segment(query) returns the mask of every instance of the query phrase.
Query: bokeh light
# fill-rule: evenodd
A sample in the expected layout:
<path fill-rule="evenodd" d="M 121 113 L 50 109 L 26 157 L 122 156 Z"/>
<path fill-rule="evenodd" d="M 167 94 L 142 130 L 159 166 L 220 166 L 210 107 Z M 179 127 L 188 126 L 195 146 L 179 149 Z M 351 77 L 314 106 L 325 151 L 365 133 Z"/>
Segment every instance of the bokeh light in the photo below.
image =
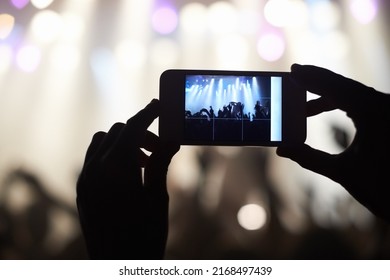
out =
<path fill-rule="evenodd" d="M 28 0 L 11 0 L 12 5 L 18 9 L 22 9 L 26 6 L 27 6 L 30 1 Z"/>
<path fill-rule="evenodd" d="M 247 61 L 249 52 L 249 44 L 247 40 L 242 36 L 233 34 L 233 35 L 223 37 L 216 42 L 216 48 L 217 56 L 219 61 L 219 65 L 223 68 L 238 69 L 242 69 Z"/>
<path fill-rule="evenodd" d="M 36 13 L 31 22 L 31 27 L 34 37 L 38 42 L 43 43 L 51 43 L 60 36 L 63 29 L 63 24 L 62 17 L 56 12 L 49 10 L 43 10 L 37 13 Z"/>
<path fill-rule="evenodd" d="M 282 57 L 284 53 L 285 49 L 285 42 L 283 38 L 279 35 L 275 33 L 271 32 L 262 35 L 259 39 L 257 43 L 257 51 L 261 58 L 269 62 L 276 61 Z"/>
<path fill-rule="evenodd" d="M 341 11 L 338 3 L 333 1 L 325 0 L 320 0 L 318 1 L 314 1 L 310 6 L 310 21 L 313 27 L 318 31 L 322 32 L 331 30 L 335 28 L 340 24 L 341 18 Z"/>
<path fill-rule="evenodd" d="M 196 35 L 197 34 L 202 34 L 206 30 L 207 26 L 207 8 L 203 4 L 199 3 L 188 3 L 181 9 L 180 14 L 180 26 L 184 32 L 189 33 Z"/>
<path fill-rule="evenodd" d="M 31 4 L 38 9 L 43 9 L 47 8 L 51 3 L 52 5 L 53 0 L 31 0 Z"/>
<path fill-rule="evenodd" d="M 150 58 L 152 63 L 159 67 L 163 67 L 172 68 L 178 60 L 180 55 L 180 51 L 179 47 L 175 41 L 165 38 L 164 39 L 160 39 L 153 43 L 153 45 L 150 51 Z"/>
<path fill-rule="evenodd" d="M 248 204 L 243 206 L 239 209 L 239 210 L 237 214 L 237 219 L 240 226 L 247 230 L 258 230 L 262 228 L 266 223 L 267 219 L 267 215 L 266 212 L 263 207 L 257 204 Z"/>
<path fill-rule="evenodd" d="M 67 12 L 60 14 L 60 16 L 62 20 L 62 29 L 61 27 L 61 23 L 59 23 L 58 30 L 58 32 L 61 32 L 61 28 L 62 30 L 61 39 L 67 41 L 76 41 L 82 38 L 85 32 L 86 26 L 83 18 L 77 14 L 70 12 Z"/>
<path fill-rule="evenodd" d="M 152 23 L 153 29 L 157 32 L 161 34 L 169 34 L 173 32 L 177 27 L 178 23 L 178 17 L 176 12 L 173 8 L 166 6 L 159 8 L 155 10 L 152 16 Z"/>
<path fill-rule="evenodd" d="M 66 72 L 70 72 L 74 71 L 79 67 L 81 58 L 80 52 L 78 48 L 73 45 L 65 44 L 59 44 L 52 49 L 50 55 L 50 62 L 54 69 L 58 71 Z"/>
<path fill-rule="evenodd" d="M 8 14 L 0 14 L 0 39 L 4 39 L 7 38 L 12 31 L 14 26 L 15 20 L 15 19 L 12 15 Z"/>
<path fill-rule="evenodd" d="M 372 0 L 352 0 L 350 4 L 350 8 L 353 16 L 361 23 L 363 24 L 367 24 L 371 22 L 375 17 L 377 14 L 378 5 L 377 5 L 376 1 Z"/>
<path fill-rule="evenodd" d="M 0 44 L 0 74 L 4 73 L 9 69 L 12 59 L 13 54 L 12 51 L 11 47 L 5 44 Z"/>
<path fill-rule="evenodd" d="M 264 10 L 264 15 L 267 21 L 271 24 L 276 27 L 285 27 L 302 26 L 307 23 L 308 17 L 308 12 L 306 4 L 300 0 L 271 0 L 266 3 Z"/>
<path fill-rule="evenodd" d="M 26 72 L 32 72 L 36 70 L 40 63 L 41 59 L 41 52 L 39 48 L 35 46 L 30 45 L 26 45 L 19 49 L 16 56 L 16 61 L 20 69 Z"/>
<path fill-rule="evenodd" d="M 120 65 L 126 69 L 135 69 L 143 67 L 146 62 L 147 57 L 147 53 L 144 45 L 141 41 L 135 40 L 126 39 L 119 42 L 116 46 L 114 50 L 115 55 L 116 59 Z"/>
<path fill-rule="evenodd" d="M 231 3 L 227 2 L 218 1 L 210 5 L 208 11 L 208 24 L 211 31 L 217 34 L 224 34 L 237 31 L 238 29 L 238 14 L 236 9 Z"/>

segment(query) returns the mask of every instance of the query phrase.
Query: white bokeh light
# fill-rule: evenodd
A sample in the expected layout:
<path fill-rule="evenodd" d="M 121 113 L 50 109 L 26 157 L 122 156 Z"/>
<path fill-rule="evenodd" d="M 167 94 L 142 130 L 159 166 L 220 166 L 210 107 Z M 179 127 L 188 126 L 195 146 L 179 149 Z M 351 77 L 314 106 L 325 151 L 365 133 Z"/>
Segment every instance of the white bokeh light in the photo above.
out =
<path fill-rule="evenodd" d="M 51 3 L 52 5 L 53 0 L 32 0 L 30 1 L 32 5 L 38 9 L 43 9 L 47 8 Z"/>
<path fill-rule="evenodd" d="M 257 204 L 248 204 L 243 206 L 239 209 L 239 210 L 237 214 L 237 219 L 240 226 L 247 230 L 257 230 L 262 228 L 266 223 L 267 219 L 267 215 L 265 209 L 261 206 Z"/>
<path fill-rule="evenodd" d="M 249 53 L 249 45 L 247 40 L 243 37 L 239 35 L 235 35 L 225 36 L 218 40 L 216 44 L 216 50 L 219 63 L 222 67 L 231 68 L 240 68 L 244 67 L 246 61 L 247 61 Z"/>
<path fill-rule="evenodd" d="M 52 66 L 57 70 L 65 72 L 70 72 L 75 71 L 78 67 L 79 66 L 81 57 L 79 49 L 76 46 L 72 45 L 64 44 L 60 44 L 52 49 L 50 55 L 50 61 Z"/>
<path fill-rule="evenodd" d="M 377 13 L 377 5 L 375 1 L 371 0 L 352 0 L 350 4 L 350 9 L 353 15 L 359 22 L 363 24 L 367 24 L 371 22 L 375 17 Z"/>
<path fill-rule="evenodd" d="M 63 29 L 64 23 L 63 25 L 62 17 L 56 12 L 49 10 L 42 10 L 36 14 L 33 18 L 31 23 L 31 27 L 34 37 L 38 42 L 43 43 L 51 43 L 61 35 Z"/>
<path fill-rule="evenodd" d="M 259 39 L 257 45 L 257 49 L 258 53 L 263 60 L 270 61 L 270 62 L 275 61 L 279 59 L 283 56 L 285 49 L 285 43 L 283 38 L 279 35 L 275 33 L 269 33 L 263 34 Z"/>
<path fill-rule="evenodd" d="M 4 73 L 9 69 L 12 59 L 12 50 L 10 46 L 3 44 L 5 45 L 0 44 L 0 74 Z"/>
<path fill-rule="evenodd" d="M 163 39 L 157 40 L 153 45 L 150 52 L 150 56 L 151 60 L 156 66 L 165 67 L 171 67 L 176 64 L 177 61 L 179 57 L 179 48 L 175 41 L 165 38 Z"/>
<path fill-rule="evenodd" d="M 182 8 L 180 12 L 180 25 L 184 32 L 191 32 L 191 34 L 202 34 L 206 30 L 207 24 L 207 8 L 203 4 L 199 3 L 189 3 Z"/>
<path fill-rule="evenodd" d="M 147 57 L 146 49 L 144 44 L 140 41 L 127 39 L 128 40 L 123 40 L 118 43 L 114 50 L 115 57 L 119 64 L 126 69 L 136 69 L 141 67 L 145 64 Z"/>
<path fill-rule="evenodd" d="M 271 0 L 266 3 L 264 10 L 264 15 L 267 21 L 274 26 L 279 27 L 286 27 L 301 26 L 307 23 L 308 17 L 308 12 L 307 5 L 301 0 Z"/>
<path fill-rule="evenodd" d="M 336 28 L 339 24 L 341 20 L 341 13 L 340 8 L 337 3 L 327 0 L 322 0 L 316 1 L 310 6 L 310 16 L 311 24 L 319 31 L 328 31 Z"/>
<path fill-rule="evenodd" d="M 237 31 L 238 29 L 238 13 L 234 6 L 231 3 L 219 1 L 214 3 L 210 5 L 208 12 L 208 25 L 212 32 L 219 34 L 224 34 Z"/>
<path fill-rule="evenodd" d="M 26 72 L 34 72 L 39 65 L 41 60 L 41 51 L 35 46 L 29 45 L 21 48 L 18 52 L 16 56 L 16 60 L 17 64 L 20 68 L 21 69 Z"/>

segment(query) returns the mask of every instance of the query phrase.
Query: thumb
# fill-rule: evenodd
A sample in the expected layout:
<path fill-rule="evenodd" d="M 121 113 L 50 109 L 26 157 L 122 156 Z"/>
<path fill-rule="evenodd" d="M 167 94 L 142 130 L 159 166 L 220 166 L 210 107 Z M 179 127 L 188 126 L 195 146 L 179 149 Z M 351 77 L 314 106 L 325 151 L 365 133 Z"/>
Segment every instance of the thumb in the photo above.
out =
<path fill-rule="evenodd" d="M 150 156 L 145 168 L 144 179 L 144 183 L 145 187 L 150 188 L 150 191 L 154 192 L 155 191 L 160 192 L 158 191 L 166 192 L 166 178 L 169 164 L 174 155 L 178 152 L 180 148 L 180 144 L 170 142 L 168 143 L 160 142 L 153 153 Z"/>
<path fill-rule="evenodd" d="M 316 173 L 326 176 L 333 180 L 337 181 L 337 175 L 338 169 L 336 165 L 336 160 L 337 155 L 333 155 L 313 148 L 305 144 L 297 146 L 289 146 L 278 147 L 276 151 L 277 155 L 288 158 L 296 162 L 301 166 Z"/>

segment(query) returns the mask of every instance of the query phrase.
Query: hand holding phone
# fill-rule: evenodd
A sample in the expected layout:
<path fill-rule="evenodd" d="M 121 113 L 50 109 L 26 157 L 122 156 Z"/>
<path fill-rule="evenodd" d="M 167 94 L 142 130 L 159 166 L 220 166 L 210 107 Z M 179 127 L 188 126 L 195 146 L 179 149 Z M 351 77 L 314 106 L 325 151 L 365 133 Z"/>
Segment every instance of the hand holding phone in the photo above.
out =
<path fill-rule="evenodd" d="M 173 141 L 185 145 L 265 146 L 271 146 L 290 145 L 304 142 L 306 138 L 306 114 L 305 109 L 306 91 L 298 86 L 291 80 L 288 72 L 225 71 L 217 70 L 167 70 L 160 77 L 160 100 L 161 104 L 159 126 L 159 136 L 166 141 Z"/>

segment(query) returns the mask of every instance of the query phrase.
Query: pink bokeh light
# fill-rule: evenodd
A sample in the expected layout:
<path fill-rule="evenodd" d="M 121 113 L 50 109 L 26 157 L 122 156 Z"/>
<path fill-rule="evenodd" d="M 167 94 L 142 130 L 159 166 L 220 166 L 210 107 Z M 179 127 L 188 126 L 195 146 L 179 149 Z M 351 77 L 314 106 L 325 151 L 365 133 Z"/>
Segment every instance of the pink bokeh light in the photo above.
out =
<path fill-rule="evenodd" d="M 178 24 L 178 16 L 176 12 L 173 8 L 166 6 L 158 8 L 154 12 L 152 18 L 152 23 L 153 29 L 157 32 L 161 34 L 169 34 L 173 32 L 176 28 Z"/>

